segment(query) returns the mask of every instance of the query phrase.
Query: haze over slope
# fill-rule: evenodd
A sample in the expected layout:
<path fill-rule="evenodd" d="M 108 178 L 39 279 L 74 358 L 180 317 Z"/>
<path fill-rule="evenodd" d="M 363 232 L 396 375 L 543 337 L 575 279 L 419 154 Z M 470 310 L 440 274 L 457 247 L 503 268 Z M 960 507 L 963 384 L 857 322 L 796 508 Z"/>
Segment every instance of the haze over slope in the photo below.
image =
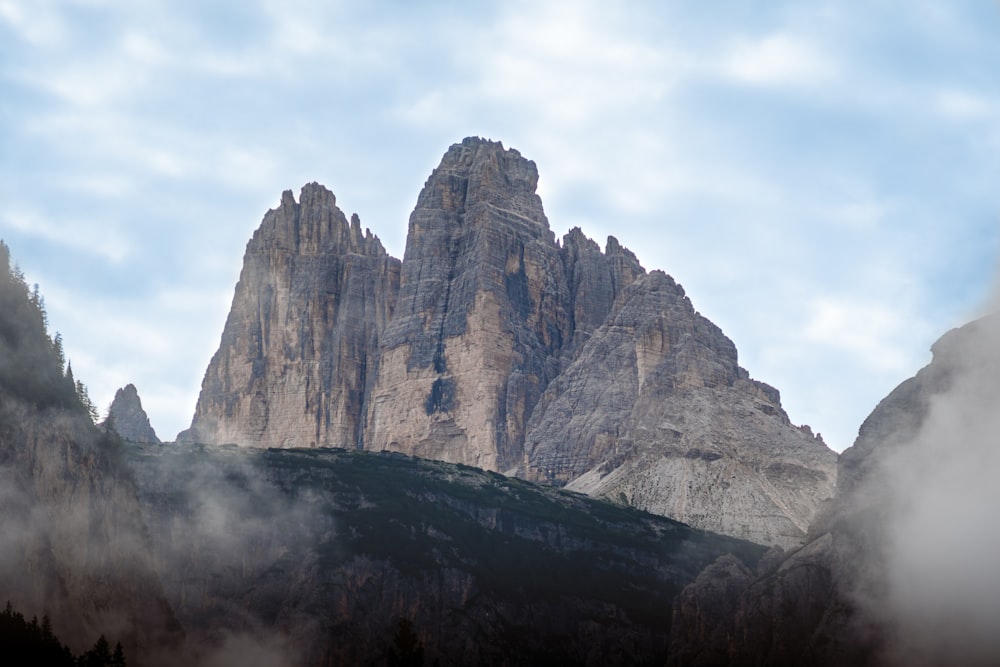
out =
<path fill-rule="evenodd" d="M 838 492 L 834 503 L 811 528 L 811 539 L 804 547 L 756 575 L 737 563 L 718 562 L 684 592 L 675 608 L 673 664 L 785 664 L 909 666 L 964 665 L 987 667 L 1000 661 L 1000 590 L 994 570 L 1000 545 L 994 526 L 998 495 L 996 479 L 1000 464 L 996 448 L 1000 409 L 1000 316 L 993 314 L 946 333 L 933 347 L 933 361 L 889 394 L 862 425 L 857 442 L 840 456 Z"/>

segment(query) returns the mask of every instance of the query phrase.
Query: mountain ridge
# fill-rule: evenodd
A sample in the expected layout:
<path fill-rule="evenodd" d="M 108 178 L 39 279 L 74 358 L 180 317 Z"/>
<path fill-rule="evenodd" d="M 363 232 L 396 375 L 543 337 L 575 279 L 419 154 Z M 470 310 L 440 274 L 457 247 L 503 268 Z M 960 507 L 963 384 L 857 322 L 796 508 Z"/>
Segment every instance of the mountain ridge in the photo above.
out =
<path fill-rule="evenodd" d="M 207 369 L 192 425 L 178 440 L 270 447 L 339 446 L 396 451 L 564 485 L 589 474 L 581 489 L 705 527 L 721 494 L 700 491 L 741 474 L 749 480 L 739 497 L 752 506 L 747 517 L 731 502 L 731 518 L 710 525 L 729 534 L 789 546 L 800 541 L 820 502 L 833 493 L 836 455 L 808 430 L 790 424 L 776 389 L 754 380 L 738 364 L 735 345 L 716 326 L 696 312 L 681 287 L 663 272 L 647 273 L 633 254 L 610 235 L 603 251 L 577 227 L 556 241 L 536 191 L 538 173 L 535 163 L 497 142 L 471 137 L 451 146 L 423 186 L 410 220 L 403 260 L 391 259 L 371 232 L 362 237 L 356 215 L 349 224 L 331 191 L 315 183 L 304 186 L 298 203 L 287 190 L 279 207 L 268 212 L 249 244 L 220 347 Z M 700 464 L 673 471 L 694 484 L 695 494 L 663 478 L 663 456 L 694 461 L 689 452 L 705 452 Z M 678 427 L 687 409 L 697 409 L 706 417 Z M 640 471 L 658 469 L 654 479 Z"/>

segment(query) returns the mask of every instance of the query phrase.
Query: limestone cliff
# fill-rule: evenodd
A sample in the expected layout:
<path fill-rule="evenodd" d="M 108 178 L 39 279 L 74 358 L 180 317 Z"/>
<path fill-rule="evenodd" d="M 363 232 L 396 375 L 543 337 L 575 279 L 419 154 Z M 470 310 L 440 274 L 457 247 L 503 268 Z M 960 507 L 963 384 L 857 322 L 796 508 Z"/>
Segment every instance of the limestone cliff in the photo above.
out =
<path fill-rule="evenodd" d="M 654 271 L 631 284 L 616 302 L 609 319 L 590 335 L 574 361 L 547 389 L 529 423 L 523 473 L 532 478 L 568 483 L 568 488 L 613 499 L 695 525 L 770 545 L 792 546 L 800 543 L 821 501 L 832 496 L 836 480 L 835 455 L 808 431 L 791 425 L 775 389 L 755 381 L 737 363 L 736 347 L 716 326 L 696 312 L 680 286 L 662 272 Z"/>
<path fill-rule="evenodd" d="M 365 447 L 374 450 L 389 449 L 425 457 L 464 463 L 492 470 L 507 470 L 519 461 L 528 418 L 544 388 L 560 369 L 556 357 L 571 335 L 568 291 L 559 252 L 535 191 L 538 175 L 534 163 L 497 143 L 468 138 L 448 151 L 423 188 L 410 221 L 395 316 L 382 340 L 380 373 L 372 394 Z"/>
<path fill-rule="evenodd" d="M 268 447 L 315 446 L 354 446 L 361 441 L 367 400 L 378 369 L 379 338 L 391 316 L 398 289 L 400 261 L 388 256 L 378 238 L 367 230 L 363 233 L 357 215 L 348 222 L 331 191 L 315 183 L 303 186 L 299 202 L 286 190 L 277 209 L 269 211 L 247 246 L 244 263 L 219 348 L 206 372 L 191 428 L 179 435 L 177 440 L 245 444 Z"/>
<path fill-rule="evenodd" d="M 648 276 L 635 255 L 610 236 L 603 251 L 577 227 L 556 242 L 536 191 L 536 164 L 497 142 L 470 137 L 450 147 L 424 185 L 411 216 L 403 262 L 388 257 L 375 237 L 362 237 L 356 220 L 349 226 L 328 191 L 315 184 L 305 187 L 298 205 L 287 192 L 279 209 L 269 212 L 249 245 L 220 348 L 207 371 L 191 428 L 178 439 L 268 447 L 341 445 L 439 459 L 555 483 L 746 538 L 786 546 L 799 542 L 819 503 L 830 496 L 835 481 L 834 454 L 807 430 L 791 426 L 774 389 L 754 381 L 738 366 L 735 347 L 713 324 L 696 313 L 678 284 L 660 271 Z"/>
<path fill-rule="evenodd" d="M 109 410 L 106 420 L 102 423 L 102 427 L 113 430 L 124 439 L 131 442 L 148 443 L 159 443 L 160 441 L 151 425 L 148 417 L 142 406 L 136 387 L 131 383 L 117 390 Z"/>

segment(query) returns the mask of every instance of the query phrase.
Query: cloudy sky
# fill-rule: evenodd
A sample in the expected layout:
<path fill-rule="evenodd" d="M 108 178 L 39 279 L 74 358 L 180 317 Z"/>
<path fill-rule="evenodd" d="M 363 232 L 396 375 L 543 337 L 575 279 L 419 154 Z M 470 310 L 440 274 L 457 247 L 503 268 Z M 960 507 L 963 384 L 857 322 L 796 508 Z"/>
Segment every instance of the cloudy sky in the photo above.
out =
<path fill-rule="evenodd" d="M 732 337 L 750 374 L 779 388 L 792 421 L 811 424 L 837 450 L 845 448 L 876 401 L 929 360 L 929 345 L 944 331 L 975 317 L 995 280 L 1000 235 L 1000 3 L 995 1 L 757 2 L 364 2 L 113 0 L 0 0 L 0 235 L 46 300 L 51 330 L 61 332 L 75 371 L 104 409 L 118 387 L 133 381 L 160 436 L 169 440 L 190 422 L 204 370 L 219 341 L 247 239 L 283 191 L 316 180 L 332 188 L 346 213 L 356 212 L 396 257 L 402 255 L 409 212 L 424 181 L 449 145 L 473 134 L 503 141 L 537 163 L 545 210 L 558 237 L 575 225 L 600 242 L 613 234 L 649 268 L 662 268 L 685 286 L 696 307 Z"/>

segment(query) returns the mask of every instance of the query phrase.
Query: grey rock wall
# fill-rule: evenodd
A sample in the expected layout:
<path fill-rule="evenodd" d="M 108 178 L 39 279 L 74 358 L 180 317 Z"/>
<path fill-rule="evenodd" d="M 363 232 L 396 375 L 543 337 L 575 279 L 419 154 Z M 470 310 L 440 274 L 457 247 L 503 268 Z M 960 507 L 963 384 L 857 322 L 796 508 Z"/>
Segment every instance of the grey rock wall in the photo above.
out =
<path fill-rule="evenodd" d="M 269 211 L 247 246 L 244 264 L 219 348 L 207 368 L 191 428 L 177 436 L 179 441 L 228 442 L 266 447 L 357 446 L 361 441 L 367 400 L 378 369 L 379 338 L 391 316 L 398 291 L 400 262 L 387 255 L 378 238 L 362 228 L 356 215 L 349 222 L 330 191 L 315 183 L 304 186 L 297 203 L 289 190 L 283 194 L 280 207 Z"/>

